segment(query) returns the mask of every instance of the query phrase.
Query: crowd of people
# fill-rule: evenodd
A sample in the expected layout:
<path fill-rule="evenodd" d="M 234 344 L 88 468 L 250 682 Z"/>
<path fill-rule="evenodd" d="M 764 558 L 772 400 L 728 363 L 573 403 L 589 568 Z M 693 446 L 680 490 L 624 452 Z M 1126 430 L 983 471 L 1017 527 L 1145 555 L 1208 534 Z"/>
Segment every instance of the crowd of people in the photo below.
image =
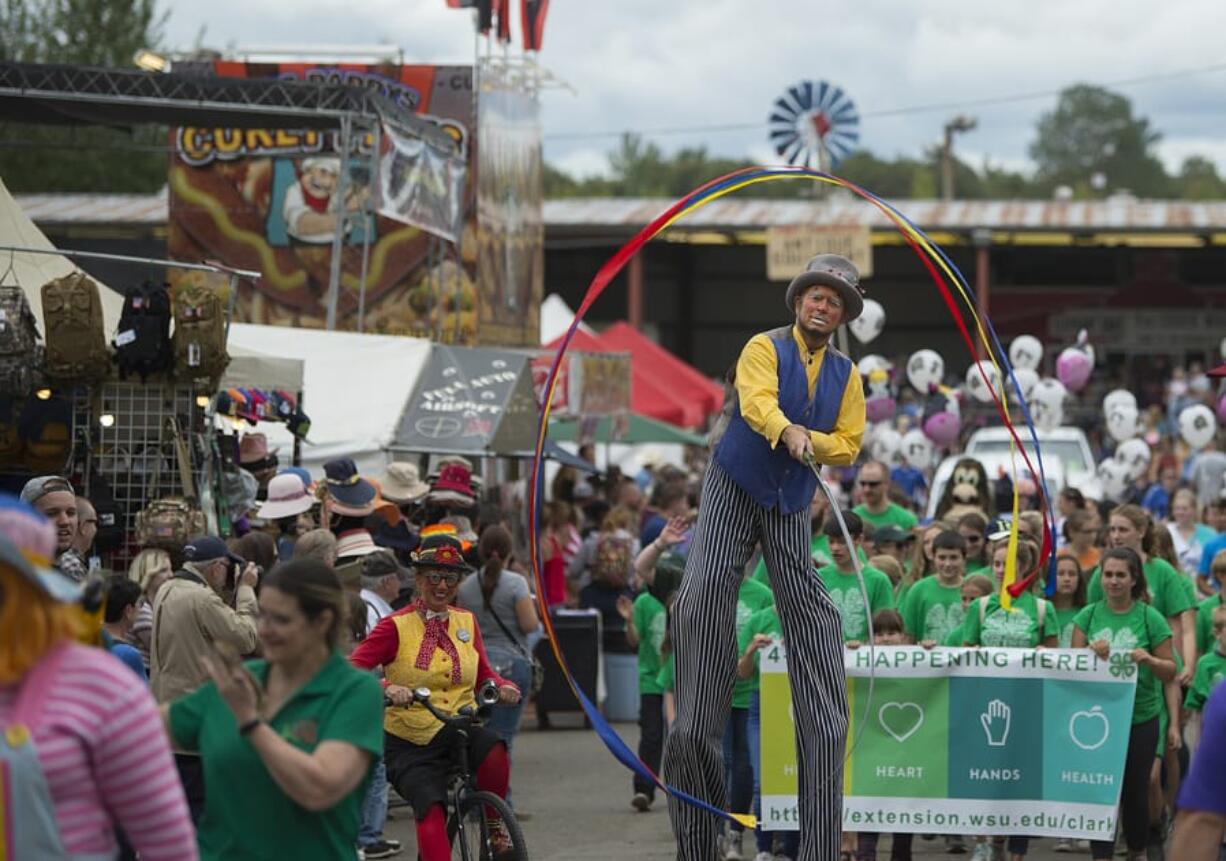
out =
<path fill-rule="evenodd" d="M 395 856 L 403 847 L 383 833 L 391 788 L 413 807 L 422 859 L 450 858 L 444 811 L 454 731 L 413 702 L 415 688 L 429 687 L 433 705 L 450 714 L 475 705 L 477 688 L 492 682 L 499 702 L 467 742 L 478 786 L 510 800 L 514 739 L 538 673 L 533 654 L 541 630 L 538 607 L 591 608 L 601 616 L 605 648 L 637 653 L 641 759 L 658 773 L 677 708 L 677 654 L 671 621 L 698 525 L 708 453 L 695 451 L 684 467 L 655 461 L 635 475 L 558 470 L 544 506 L 539 535 L 544 593 L 539 603 L 526 563 L 523 528 L 492 503 L 464 458 L 445 459 L 424 479 L 415 463 L 392 463 L 380 476 L 362 476 L 350 459 L 329 461 L 318 478 L 296 468 L 265 471 L 241 536 L 195 535 L 181 545 L 143 547 L 124 571 L 106 572 L 91 551 L 97 514 L 66 476 L 40 476 L 0 503 L 0 725 L 9 728 L 1 757 L 29 781 L 16 846 L 51 847 L 65 857 L 216 858 Z M 1016 566 L 1019 577 L 1041 569 L 1033 587 L 1005 609 L 999 597 L 1008 562 L 1010 523 L 987 504 L 921 520 L 922 486 L 902 466 L 861 457 L 854 466 L 823 470 L 840 516 L 819 490 L 808 504 L 811 569 L 837 609 L 845 648 L 885 645 L 1086 649 L 1126 653 L 1140 668 L 1120 804 L 1121 840 L 1132 858 L 1161 851 L 1176 811 L 1201 811 L 1220 787 L 1202 771 L 1187 781 L 1190 749 L 1219 747 L 1220 721 L 1203 717 L 1226 670 L 1226 496 L 1197 493 L 1213 465 L 1155 447 L 1153 476 L 1122 503 L 1096 501 L 1067 486 L 1052 503 L 1055 557 L 1049 573 L 1040 567 L 1046 522 L 1037 510 L 1019 514 Z M 770 557 L 761 546 L 744 567 L 736 597 L 736 683 L 722 725 L 726 807 L 736 813 L 758 809 L 761 773 L 758 662 L 761 650 L 784 637 Z M 733 822 L 719 838 L 721 859 L 795 859 L 797 833 L 744 832 Z M 1029 840 L 1008 834 L 987 838 L 921 835 L 978 860 L 1026 857 Z M 842 835 L 844 858 L 877 859 L 879 834 Z M 647 813 L 657 802 L 657 784 L 636 776 L 629 787 L 629 807 Z M 1110 858 L 1115 844 L 1057 841 L 1055 849 Z M 891 861 L 909 860 L 915 835 L 899 833 L 890 842 Z M 507 834 L 494 822 L 495 848 L 507 849 Z"/>

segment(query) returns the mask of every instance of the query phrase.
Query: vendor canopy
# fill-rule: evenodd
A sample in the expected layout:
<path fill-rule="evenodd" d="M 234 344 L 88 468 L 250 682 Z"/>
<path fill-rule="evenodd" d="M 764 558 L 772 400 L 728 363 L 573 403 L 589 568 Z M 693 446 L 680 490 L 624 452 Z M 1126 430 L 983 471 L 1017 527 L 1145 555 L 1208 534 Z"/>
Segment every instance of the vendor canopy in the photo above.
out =
<path fill-rule="evenodd" d="M 488 348 L 467 348 L 435 344 L 401 420 L 391 448 L 399 451 L 485 455 L 524 456 L 534 451 L 540 414 L 532 383 L 528 353 Z"/>

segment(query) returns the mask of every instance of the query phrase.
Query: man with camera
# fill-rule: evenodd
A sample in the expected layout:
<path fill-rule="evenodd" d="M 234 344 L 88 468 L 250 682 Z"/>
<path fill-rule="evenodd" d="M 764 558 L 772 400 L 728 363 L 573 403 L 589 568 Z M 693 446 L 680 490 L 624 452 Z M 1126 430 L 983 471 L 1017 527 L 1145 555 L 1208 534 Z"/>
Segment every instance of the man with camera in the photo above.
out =
<path fill-rule="evenodd" d="M 229 665 L 256 650 L 258 608 L 255 591 L 259 576 L 257 567 L 229 551 L 222 539 L 208 535 L 195 537 L 184 546 L 184 566 L 160 589 L 154 602 L 150 658 L 150 679 L 152 692 L 159 704 L 168 703 L 196 689 L 211 677 L 200 660 L 207 655 Z M 199 756 L 176 754 L 176 761 L 194 822 L 203 811 L 204 797 L 203 774 Z M 234 573 L 235 594 L 234 609 L 227 605 L 220 594 L 232 572 Z"/>

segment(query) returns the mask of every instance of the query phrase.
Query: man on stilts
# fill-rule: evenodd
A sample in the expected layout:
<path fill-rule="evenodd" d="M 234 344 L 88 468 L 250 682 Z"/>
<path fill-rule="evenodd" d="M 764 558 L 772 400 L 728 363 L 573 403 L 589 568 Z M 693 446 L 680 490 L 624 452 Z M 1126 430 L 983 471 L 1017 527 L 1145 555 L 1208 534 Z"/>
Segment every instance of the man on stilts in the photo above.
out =
<path fill-rule="evenodd" d="M 800 838 L 799 861 L 837 861 L 841 845 L 842 771 L 848 721 L 840 617 L 811 561 L 809 506 L 818 484 L 810 464 L 850 465 L 858 454 L 865 424 L 863 387 L 853 362 L 828 344 L 839 325 L 855 320 L 864 308 L 857 268 L 842 256 L 827 254 L 814 257 L 787 288 L 786 302 L 795 324 L 756 335 L 744 346 L 736 365 L 736 399 L 724 409 L 729 420 L 708 467 L 694 540 L 672 617 L 676 662 L 677 717 L 669 735 L 662 771 L 666 781 L 719 807 L 725 804 L 724 767 L 719 743 L 730 708 L 736 661 L 735 610 L 742 575 L 757 542 L 761 542 L 783 629 L 796 725 Z M 669 807 L 681 861 L 710 861 L 715 855 L 719 822 L 711 815 L 669 797 Z"/>

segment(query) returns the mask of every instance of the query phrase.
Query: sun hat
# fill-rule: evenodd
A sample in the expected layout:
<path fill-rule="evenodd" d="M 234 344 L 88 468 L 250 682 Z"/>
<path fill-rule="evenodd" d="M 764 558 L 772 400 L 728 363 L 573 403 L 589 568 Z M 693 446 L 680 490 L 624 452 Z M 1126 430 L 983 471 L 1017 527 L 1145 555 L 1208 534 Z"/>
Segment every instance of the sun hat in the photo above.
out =
<path fill-rule="evenodd" d="M 277 519 L 294 516 L 309 510 L 315 502 L 314 497 L 310 495 L 298 475 L 282 471 L 272 478 L 268 484 L 266 500 L 259 507 L 257 516 L 267 519 Z"/>
<path fill-rule="evenodd" d="M 863 289 L 860 285 L 859 273 L 854 264 L 846 258 L 835 254 L 821 254 L 810 259 L 804 270 L 795 277 L 788 286 L 785 299 L 788 310 L 794 313 L 796 298 L 807 288 L 814 285 L 823 285 L 831 287 L 838 291 L 844 301 L 845 309 L 843 323 L 848 323 L 856 319 L 863 310 Z"/>
<path fill-rule="evenodd" d="M 428 498 L 430 502 L 470 505 L 475 502 L 476 492 L 473 487 L 471 469 L 459 463 L 450 463 L 441 467 L 440 471 L 431 488 Z"/>
<path fill-rule="evenodd" d="M 57 545 L 56 527 L 28 503 L 10 494 L 0 494 L 0 564 L 9 565 L 26 578 L 52 600 L 67 603 L 79 600 L 83 587 L 52 567 Z"/>
<path fill-rule="evenodd" d="M 239 463 L 249 469 L 261 469 L 271 465 L 275 465 L 278 449 L 269 450 L 266 436 L 262 433 L 249 433 L 243 435 L 240 441 L 239 454 Z"/>
<path fill-rule="evenodd" d="M 420 571 L 426 569 L 438 569 L 465 572 L 475 570 L 464 560 L 461 542 L 450 534 L 432 534 L 423 538 L 421 544 L 412 556 L 414 568 Z"/>
<path fill-rule="evenodd" d="M 290 466 L 285 468 L 278 474 L 289 474 L 298 477 L 308 492 L 313 494 L 316 487 L 316 483 L 312 478 L 308 470 L 302 467 Z"/>
<path fill-rule="evenodd" d="M 394 462 L 389 464 L 385 472 L 379 481 L 383 498 L 398 504 L 405 504 L 419 501 L 431 490 L 430 485 L 421 480 L 417 465 L 409 462 Z"/>
<path fill-rule="evenodd" d="M 348 457 L 327 461 L 324 465 L 326 490 L 331 502 L 331 509 L 339 514 L 358 517 L 364 517 L 374 511 L 377 492 L 372 484 L 359 476 L 354 461 Z"/>

